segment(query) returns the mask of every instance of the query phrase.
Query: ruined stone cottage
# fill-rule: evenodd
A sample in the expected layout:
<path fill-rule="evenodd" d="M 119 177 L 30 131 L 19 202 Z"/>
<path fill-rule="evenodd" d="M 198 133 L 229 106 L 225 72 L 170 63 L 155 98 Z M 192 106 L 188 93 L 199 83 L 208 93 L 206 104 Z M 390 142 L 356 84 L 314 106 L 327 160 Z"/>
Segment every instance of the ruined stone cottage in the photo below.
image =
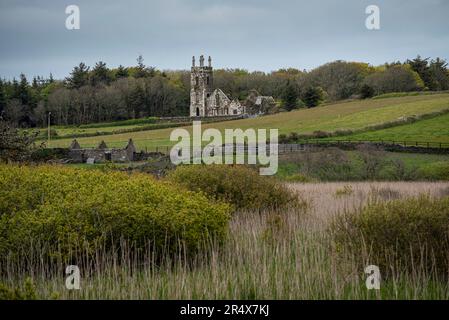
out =
<path fill-rule="evenodd" d="M 91 163 L 108 161 L 119 162 L 123 162 L 134 161 L 136 156 L 137 151 L 132 139 L 129 140 L 125 148 L 119 149 L 111 148 L 113 149 L 107 147 L 106 143 L 102 141 L 97 148 L 82 148 L 79 144 L 75 138 L 72 142 L 69 148 L 69 156 L 73 162 L 80 163 L 91 162 Z"/>

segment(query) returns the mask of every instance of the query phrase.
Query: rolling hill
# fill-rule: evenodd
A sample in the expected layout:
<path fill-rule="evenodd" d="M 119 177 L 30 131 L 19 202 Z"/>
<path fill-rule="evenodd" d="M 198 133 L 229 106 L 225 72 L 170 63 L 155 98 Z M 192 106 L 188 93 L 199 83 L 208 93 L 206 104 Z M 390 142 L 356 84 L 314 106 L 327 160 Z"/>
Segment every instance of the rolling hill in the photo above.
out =
<path fill-rule="evenodd" d="M 417 121 L 417 122 L 379 130 L 366 132 L 342 137 L 332 138 L 338 140 L 362 140 L 409 141 L 444 143 L 449 143 L 449 114 L 446 114 L 430 119 Z"/>
<path fill-rule="evenodd" d="M 260 129 L 279 129 L 279 133 L 287 134 L 291 132 L 304 133 L 310 133 L 318 130 L 331 132 L 340 129 L 360 129 L 373 125 L 396 120 L 401 117 L 425 114 L 449 109 L 449 93 L 431 95 L 396 97 L 380 99 L 361 100 L 324 105 L 310 109 L 303 109 L 260 117 L 214 123 L 204 124 L 203 128 L 216 128 L 220 130 L 240 128 L 245 129 L 249 128 Z M 82 147 L 94 147 L 103 139 L 111 147 L 121 147 L 125 145 L 128 139 L 132 138 L 139 149 L 160 147 L 175 144 L 168 139 L 173 128 L 161 129 L 79 138 L 78 140 Z M 386 130 L 399 135 L 404 134 L 403 139 L 434 139 L 441 142 L 449 142 L 448 131 L 443 128 L 447 123 L 449 127 L 448 116 L 442 116 L 434 119 L 422 120 L 426 122 L 422 125 L 420 121 L 408 126 L 400 126 Z M 51 141 L 50 147 L 67 147 L 73 138 L 68 139 L 59 139 Z M 123 127 L 114 125 L 115 130 Z M 91 125 L 89 130 L 95 130 Z M 189 130 L 191 127 L 183 127 Z M 386 132 L 385 136 L 391 133 Z"/>

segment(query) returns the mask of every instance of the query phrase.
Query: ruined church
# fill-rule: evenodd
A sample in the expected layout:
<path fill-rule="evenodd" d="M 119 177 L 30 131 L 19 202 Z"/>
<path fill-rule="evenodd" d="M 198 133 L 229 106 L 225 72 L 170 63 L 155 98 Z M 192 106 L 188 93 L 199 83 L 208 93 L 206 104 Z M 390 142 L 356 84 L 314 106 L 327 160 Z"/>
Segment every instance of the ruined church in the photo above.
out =
<path fill-rule="evenodd" d="M 190 109 L 190 117 L 210 117 L 221 116 L 240 115 L 245 114 L 245 107 L 237 100 L 231 100 L 222 90 L 218 89 L 213 90 L 213 71 L 211 58 L 209 55 L 207 67 L 204 63 L 204 57 L 202 54 L 199 59 L 199 66 L 196 66 L 195 61 L 195 57 L 192 57 L 191 78 Z"/>

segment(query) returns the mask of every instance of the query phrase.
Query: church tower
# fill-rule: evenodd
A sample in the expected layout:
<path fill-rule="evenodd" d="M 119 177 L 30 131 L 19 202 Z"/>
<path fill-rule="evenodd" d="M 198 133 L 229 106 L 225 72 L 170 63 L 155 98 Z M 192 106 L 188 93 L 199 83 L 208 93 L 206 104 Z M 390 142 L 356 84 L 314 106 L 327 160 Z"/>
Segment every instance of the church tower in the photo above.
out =
<path fill-rule="evenodd" d="M 211 57 L 209 55 L 207 67 L 204 64 L 204 57 L 202 54 L 199 59 L 199 66 L 196 66 L 195 61 L 195 57 L 192 57 L 191 78 L 190 106 L 190 117 L 204 117 L 208 115 L 208 101 L 213 91 L 213 73 Z"/>

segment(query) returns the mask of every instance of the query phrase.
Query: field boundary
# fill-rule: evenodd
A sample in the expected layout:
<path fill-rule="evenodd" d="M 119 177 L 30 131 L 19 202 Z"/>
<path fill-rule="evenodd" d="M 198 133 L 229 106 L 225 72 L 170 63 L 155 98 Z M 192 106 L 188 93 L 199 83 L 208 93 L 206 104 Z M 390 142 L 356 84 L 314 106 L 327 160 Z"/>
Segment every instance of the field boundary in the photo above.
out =
<path fill-rule="evenodd" d="M 409 141 L 377 140 L 329 140 L 323 141 L 317 140 L 313 141 L 307 140 L 299 143 L 287 144 L 278 144 L 278 150 L 279 154 L 302 152 L 315 149 L 313 148 L 327 148 L 334 147 L 351 150 L 360 145 L 371 145 L 383 149 L 387 151 L 396 152 L 421 153 L 438 154 L 449 154 L 449 143 L 432 142 L 422 141 Z M 139 150 L 148 153 L 154 152 L 168 155 L 173 146 L 167 145 L 158 145 L 160 146 L 146 147 Z M 247 154 L 249 150 L 258 153 L 259 151 L 257 146 L 251 149 L 246 146 L 236 147 L 239 148 L 243 148 L 244 153 Z M 141 140 L 137 140 L 134 142 L 145 141 L 145 139 Z M 269 145 L 267 145 L 267 154 L 269 151 Z"/>

